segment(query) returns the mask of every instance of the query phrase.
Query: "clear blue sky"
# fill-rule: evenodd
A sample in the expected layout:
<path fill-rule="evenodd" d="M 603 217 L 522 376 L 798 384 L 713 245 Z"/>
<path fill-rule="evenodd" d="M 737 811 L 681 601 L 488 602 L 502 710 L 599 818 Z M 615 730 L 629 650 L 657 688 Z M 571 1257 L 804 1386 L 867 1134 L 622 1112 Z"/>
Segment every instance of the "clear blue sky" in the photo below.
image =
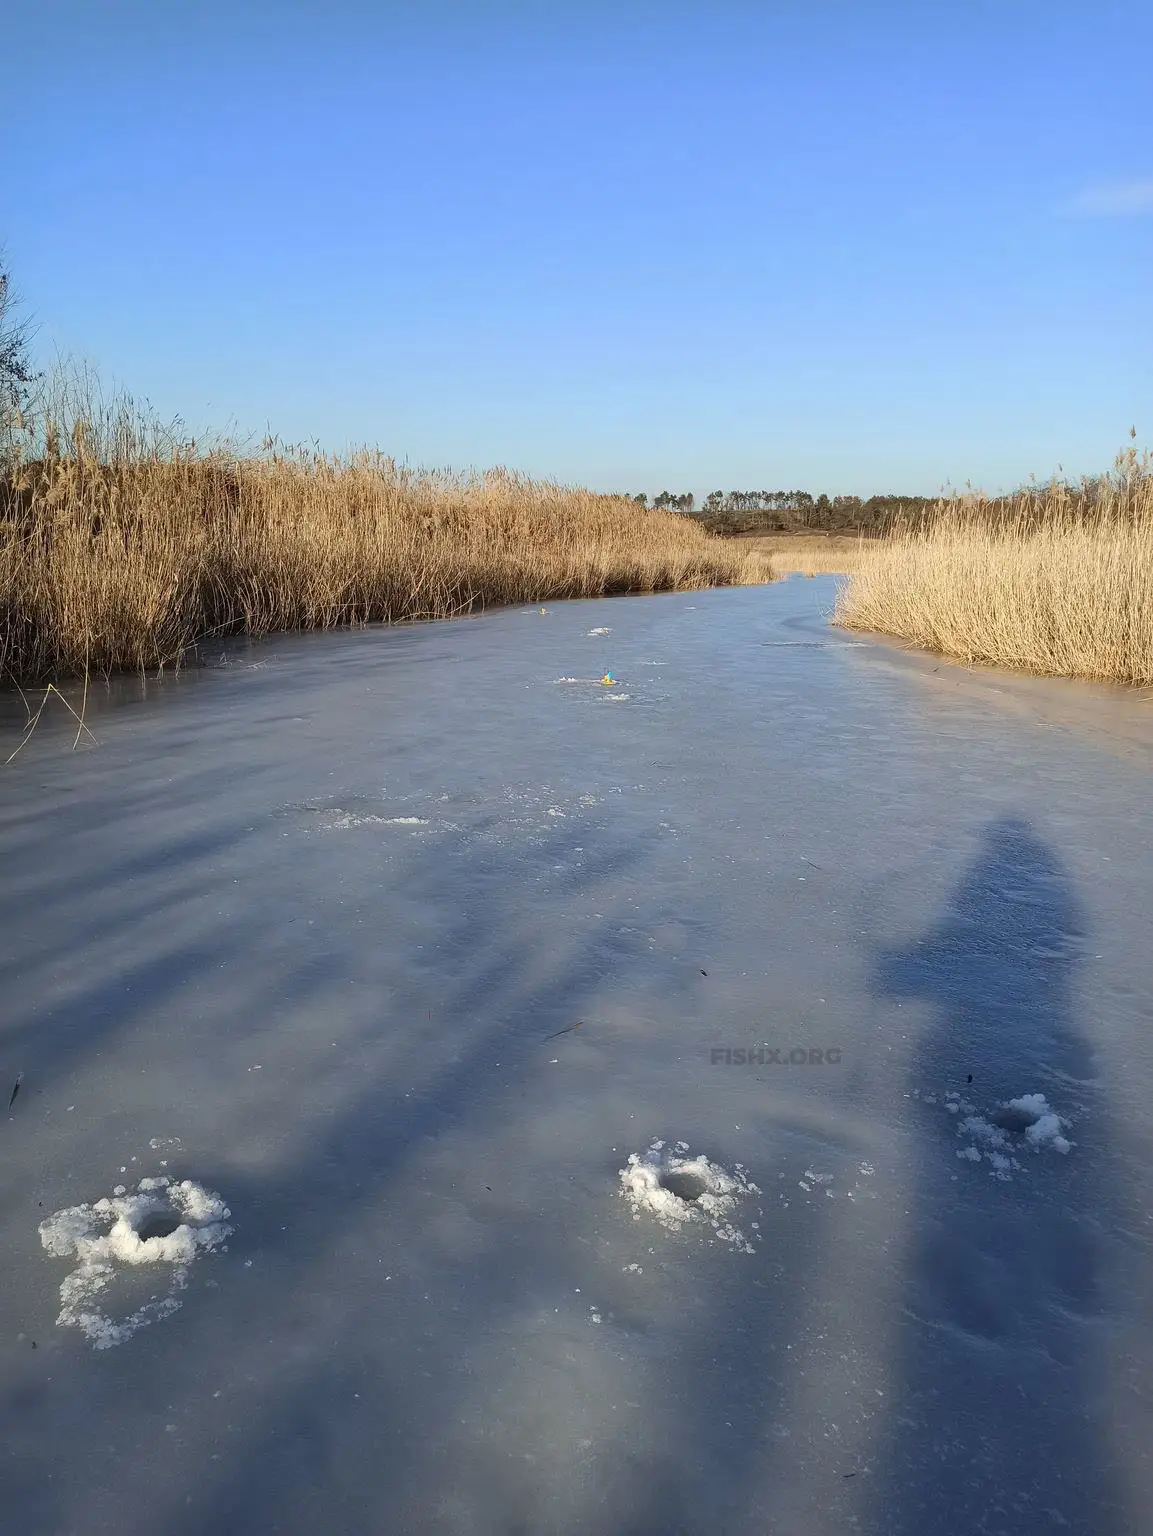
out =
<path fill-rule="evenodd" d="M 603 0 L 215 3 L 33 0 L 4 17 L 0 233 L 15 283 L 39 326 L 37 350 L 75 353 L 193 428 L 230 423 L 336 449 L 368 441 L 415 465 L 500 464 L 606 489 L 808 488 L 816 492 L 927 491 L 968 478 L 991 489 L 1036 475 L 1104 469 L 1132 425 L 1153 441 L 1153 127 L 1148 62 L 1153 52 L 1153 6 L 1109 0 L 792 0 L 756 3 Z"/>

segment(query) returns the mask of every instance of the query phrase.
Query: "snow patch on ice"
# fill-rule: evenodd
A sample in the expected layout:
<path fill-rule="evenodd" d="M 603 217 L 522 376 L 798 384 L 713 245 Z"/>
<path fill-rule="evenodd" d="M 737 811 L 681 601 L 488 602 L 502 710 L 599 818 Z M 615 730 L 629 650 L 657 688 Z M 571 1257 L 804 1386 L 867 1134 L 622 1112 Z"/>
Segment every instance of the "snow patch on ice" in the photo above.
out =
<path fill-rule="evenodd" d="M 309 833 L 338 832 L 366 826 L 388 826 L 422 828 L 432 825 L 428 817 L 420 815 L 385 814 L 385 806 L 371 797 L 355 796 L 345 805 L 312 801 L 283 807 L 273 813 L 279 817 L 306 818 L 303 829 Z M 425 800 L 423 796 L 405 796 L 409 803 L 414 799 Z M 440 823 L 442 829 L 451 830 L 450 823 Z"/>
<path fill-rule="evenodd" d="M 690 1223 L 708 1223 L 717 1238 L 742 1252 L 755 1253 L 754 1245 L 727 1219 L 743 1196 L 762 1193 L 738 1163 L 731 1172 L 702 1155 L 691 1157 L 687 1143 L 677 1142 L 669 1152 L 663 1140 L 655 1140 L 644 1153 L 630 1153 L 626 1167 L 619 1170 L 621 1194 L 631 1206 L 634 1221 L 648 1215 L 673 1232 Z"/>
<path fill-rule="evenodd" d="M 974 1140 L 986 1146 L 999 1148 L 1009 1144 L 1006 1132 L 980 1115 L 968 1115 L 958 1125 L 958 1134 L 972 1136 Z"/>
<path fill-rule="evenodd" d="M 112 1197 L 59 1210 L 38 1226 L 42 1245 L 53 1257 L 74 1258 L 78 1263 L 60 1286 L 61 1309 L 57 1325 L 79 1328 L 99 1350 L 123 1343 L 141 1328 L 172 1314 L 181 1306 L 176 1294 L 186 1288 L 189 1268 L 199 1255 L 221 1246 L 234 1229 L 227 1223 L 231 1213 L 220 1196 L 189 1180 L 175 1182 L 167 1176 L 141 1179 L 134 1194 L 118 1185 Z M 94 1304 L 113 1286 L 117 1278 L 134 1267 L 154 1264 L 172 1266 L 168 1293 L 117 1319 Z"/>
<path fill-rule="evenodd" d="M 399 816 L 389 817 L 372 814 L 359 814 L 335 809 L 322 813 L 316 824 L 318 829 L 324 831 L 346 830 L 365 825 L 400 826 L 426 826 L 430 824 L 429 819 L 416 816 Z"/>
<path fill-rule="evenodd" d="M 1006 1181 L 1023 1166 L 1012 1153 L 1014 1148 L 1027 1143 L 1036 1153 L 1046 1147 L 1066 1156 L 1074 1145 L 1064 1134 L 1071 1122 L 1053 1110 L 1042 1092 L 1028 1093 L 1001 1103 L 984 1113 L 954 1090 L 945 1095 L 944 1109 L 957 1117 L 956 1134 L 970 1143 L 956 1153 L 959 1158 L 973 1162 L 987 1161 L 992 1177 Z"/>
<path fill-rule="evenodd" d="M 1010 1101 L 1003 1107 L 1005 1112 L 1019 1116 L 1027 1121 L 1023 1127 L 1025 1139 L 1035 1148 L 1049 1146 L 1058 1153 L 1067 1154 L 1073 1145 L 1063 1134 L 1063 1129 L 1068 1127 L 1069 1122 L 1052 1110 L 1043 1094 L 1037 1092 L 1023 1095 Z"/>
<path fill-rule="evenodd" d="M 602 626 L 593 628 L 587 632 L 588 636 L 604 636 L 612 633 L 611 628 Z"/>

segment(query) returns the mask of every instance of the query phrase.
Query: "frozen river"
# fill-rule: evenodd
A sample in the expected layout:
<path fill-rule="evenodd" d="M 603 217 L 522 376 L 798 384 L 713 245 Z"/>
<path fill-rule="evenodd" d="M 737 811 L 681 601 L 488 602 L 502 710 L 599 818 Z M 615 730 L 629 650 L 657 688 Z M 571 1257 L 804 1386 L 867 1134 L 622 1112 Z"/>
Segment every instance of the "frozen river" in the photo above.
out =
<path fill-rule="evenodd" d="M 755 588 L 509 610 L 462 622 L 231 645 L 218 666 L 88 700 L 94 744 L 79 744 L 57 701 L 0 781 L 0 1082 L 3 1144 L 0 1380 L 3 1529 L 27 1536 L 440 1532 L 463 1536 L 947 1535 L 1057 1531 L 1123 1536 L 1152 1530 L 1153 852 L 1153 703 L 1079 685 L 969 674 L 828 628 L 831 579 Z M 0 747 L 18 743 L 20 709 L 4 705 Z"/>

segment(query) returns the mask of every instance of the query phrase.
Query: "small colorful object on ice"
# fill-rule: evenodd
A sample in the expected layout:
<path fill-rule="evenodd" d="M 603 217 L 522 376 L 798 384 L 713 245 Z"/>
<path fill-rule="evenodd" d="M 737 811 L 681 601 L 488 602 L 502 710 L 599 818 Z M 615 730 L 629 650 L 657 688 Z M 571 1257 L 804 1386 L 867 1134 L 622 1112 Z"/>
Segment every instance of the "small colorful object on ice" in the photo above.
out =
<path fill-rule="evenodd" d="M 606 672 L 606 673 L 601 680 L 602 685 L 607 686 L 616 686 L 617 681 L 611 672 Z"/>

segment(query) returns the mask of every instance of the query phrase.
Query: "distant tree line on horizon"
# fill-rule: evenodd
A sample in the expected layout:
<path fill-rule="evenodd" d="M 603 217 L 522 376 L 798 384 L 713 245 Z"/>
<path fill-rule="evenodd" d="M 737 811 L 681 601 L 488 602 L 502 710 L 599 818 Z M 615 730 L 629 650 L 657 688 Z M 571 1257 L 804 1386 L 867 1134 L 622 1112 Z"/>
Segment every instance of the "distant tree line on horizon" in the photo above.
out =
<path fill-rule="evenodd" d="M 653 509 L 674 511 L 702 522 L 712 532 L 723 535 L 781 532 L 851 532 L 869 535 L 886 532 L 896 523 L 919 517 L 937 505 L 939 498 L 893 495 L 871 497 L 814 495 L 804 490 L 750 491 L 717 491 L 711 492 L 698 507 L 694 494 L 662 491 L 650 502 Z M 631 497 L 640 506 L 650 506 L 648 495 L 641 493 Z"/>
<path fill-rule="evenodd" d="M 1034 480 L 1009 492 L 988 496 L 973 490 L 944 492 L 934 497 L 891 494 L 868 497 L 816 495 L 802 491 L 712 491 L 698 507 L 693 494 L 659 493 L 651 502 L 652 509 L 672 511 L 696 519 L 712 533 L 725 536 L 759 533 L 848 533 L 879 537 L 908 526 L 933 520 L 945 507 L 962 501 L 984 519 L 1022 524 L 1051 517 L 1058 509 L 1062 516 L 1089 520 L 1103 514 L 1111 518 L 1124 517 L 1146 495 L 1153 472 L 1153 456 L 1135 447 L 1136 429 L 1130 430 L 1130 445 L 1118 453 L 1111 471 L 1070 482 L 1054 478 L 1046 483 Z M 650 506 L 649 498 L 643 493 L 630 497 L 637 505 Z"/>

